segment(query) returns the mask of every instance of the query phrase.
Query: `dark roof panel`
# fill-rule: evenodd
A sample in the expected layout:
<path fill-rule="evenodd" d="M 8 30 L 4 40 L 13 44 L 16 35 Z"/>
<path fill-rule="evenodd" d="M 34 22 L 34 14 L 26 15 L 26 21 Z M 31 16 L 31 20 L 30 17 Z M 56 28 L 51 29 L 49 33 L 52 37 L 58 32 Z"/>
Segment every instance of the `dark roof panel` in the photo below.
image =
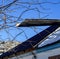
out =
<path fill-rule="evenodd" d="M 39 33 L 31 38 L 27 40 L 21 44 L 20 44 L 14 48 L 10 50 L 12 50 L 13 51 L 9 51 L 7 52 L 2 54 L 0 57 L 1 58 L 11 55 L 15 53 L 23 51 L 34 47 L 35 45 L 35 48 L 38 43 L 41 43 L 42 40 L 42 42 L 47 39 L 43 39 L 50 34 L 58 28 L 60 26 L 54 25 L 52 26 L 51 26 Z"/>

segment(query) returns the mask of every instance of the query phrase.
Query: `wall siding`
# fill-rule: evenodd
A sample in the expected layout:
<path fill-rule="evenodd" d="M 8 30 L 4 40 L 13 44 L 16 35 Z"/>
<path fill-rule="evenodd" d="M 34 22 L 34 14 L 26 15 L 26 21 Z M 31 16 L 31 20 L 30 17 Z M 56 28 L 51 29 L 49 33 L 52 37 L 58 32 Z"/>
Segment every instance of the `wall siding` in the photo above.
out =
<path fill-rule="evenodd" d="M 36 53 L 37 59 L 47 59 L 51 56 L 60 55 L 60 48 L 56 48 L 56 49 L 49 50 L 44 52 L 38 53 Z M 16 57 L 10 58 L 8 59 L 33 59 L 33 55 L 32 54 L 25 56 L 24 57 L 25 53 L 24 55 L 20 55 Z"/>

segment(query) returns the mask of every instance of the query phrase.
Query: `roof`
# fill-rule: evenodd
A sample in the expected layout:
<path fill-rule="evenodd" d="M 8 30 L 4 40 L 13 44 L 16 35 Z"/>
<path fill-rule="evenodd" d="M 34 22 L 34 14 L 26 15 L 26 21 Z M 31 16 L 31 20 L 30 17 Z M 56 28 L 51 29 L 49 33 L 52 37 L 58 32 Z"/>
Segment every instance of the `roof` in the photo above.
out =
<path fill-rule="evenodd" d="M 60 47 L 60 40 L 57 41 L 53 43 L 49 44 L 48 44 L 44 46 L 38 48 L 33 51 L 33 52 L 37 54 L 38 53 L 46 52 L 47 51 L 55 49 L 59 49 Z M 25 57 L 33 54 L 30 52 L 29 52 L 21 55 L 18 55 L 24 57 Z"/>
<path fill-rule="evenodd" d="M 1 58 L 12 55 L 13 54 L 18 52 L 25 51 L 29 49 L 35 48 L 36 46 L 45 40 L 47 39 L 43 39 L 46 37 L 58 28 L 60 26 L 54 25 L 52 26 L 51 26 L 39 33 L 31 38 L 27 40 L 21 44 L 20 44 L 14 48 L 12 49 L 10 50 L 12 51 L 8 51 L 2 54 L 0 57 Z"/>
<path fill-rule="evenodd" d="M 27 19 L 25 20 L 21 23 L 16 24 L 16 26 L 20 27 L 24 27 L 35 26 L 42 26 L 55 25 L 56 24 L 60 26 L 60 20 L 56 19 Z"/>

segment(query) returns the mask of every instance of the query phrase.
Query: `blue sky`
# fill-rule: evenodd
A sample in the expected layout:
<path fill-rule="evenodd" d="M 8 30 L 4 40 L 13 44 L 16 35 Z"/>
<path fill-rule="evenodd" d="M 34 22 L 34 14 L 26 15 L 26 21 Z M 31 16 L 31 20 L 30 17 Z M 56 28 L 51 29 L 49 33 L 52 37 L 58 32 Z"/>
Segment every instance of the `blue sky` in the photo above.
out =
<path fill-rule="evenodd" d="M 42 27 L 44 26 L 39 27 L 35 27 L 35 30 L 34 27 L 28 27 L 30 28 L 25 27 L 27 28 L 22 27 L 24 28 L 19 28 L 15 26 L 17 24 L 15 23 L 21 22 L 28 18 L 29 19 L 33 19 L 31 18 L 35 19 L 38 18 L 38 19 L 42 18 L 51 19 L 60 19 L 60 3 L 57 2 L 60 2 L 60 0 L 42 0 L 44 1 L 40 0 L 19 0 L 16 2 L 21 2 L 23 3 L 18 3 L 18 4 L 19 5 L 15 5 L 16 3 L 10 6 L 10 7 L 2 12 L 5 13 L 6 15 L 7 21 L 6 19 L 7 24 L 5 25 L 12 26 L 14 25 L 14 27 L 4 29 L 0 30 L 0 34 L 1 38 L 0 36 L 1 40 L 5 41 L 6 40 L 11 40 L 16 39 L 18 41 L 22 42 L 31 37 L 40 32 L 46 28 L 48 27 Z M 6 5 L 10 3 L 11 2 L 13 1 L 9 0 L 6 2 L 6 0 L 3 2 L 3 5 Z M 42 3 L 43 2 L 47 2 L 49 3 L 39 4 L 32 4 L 35 3 Z M 1 2 L 0 6 L 2 3 L 2 0 L 0 0 L 0 4 Z M 17 21 L 13 23 L 9 23 L 12 22 L 15 21 Z M 23 2 L 28 2 L 27 4 Z M 2 17 L 5 15 L 3 13 Z M 59 4 L 54 4 L 54 3 L 58 3 Z M 1 25 L 1 21 L 0 23 Z M 19 34 L 20 32 L 20 36 Z M 16 35 L 17 37 L 15 37 Z M 28 4 L 29 3 L 31 4 Z M 17 35 L 18 33 L 18 36 Z"/>

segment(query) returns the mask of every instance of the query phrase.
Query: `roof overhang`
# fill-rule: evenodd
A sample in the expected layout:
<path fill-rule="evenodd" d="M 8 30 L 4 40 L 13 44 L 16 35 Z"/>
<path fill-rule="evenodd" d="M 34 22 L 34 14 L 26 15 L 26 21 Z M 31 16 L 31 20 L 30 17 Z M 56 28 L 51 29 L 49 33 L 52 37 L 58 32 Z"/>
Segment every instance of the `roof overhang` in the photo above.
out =
<path fill-rule="evenodd" d="M 37 26 L 46 26 L 55 25 L 55 24 L 60 26 L 60 20 L 58 19 L 27 19 L 23 21 L 24 22 L 18 23 L 15 25 L 18 27 L 24 27 Z"/>

